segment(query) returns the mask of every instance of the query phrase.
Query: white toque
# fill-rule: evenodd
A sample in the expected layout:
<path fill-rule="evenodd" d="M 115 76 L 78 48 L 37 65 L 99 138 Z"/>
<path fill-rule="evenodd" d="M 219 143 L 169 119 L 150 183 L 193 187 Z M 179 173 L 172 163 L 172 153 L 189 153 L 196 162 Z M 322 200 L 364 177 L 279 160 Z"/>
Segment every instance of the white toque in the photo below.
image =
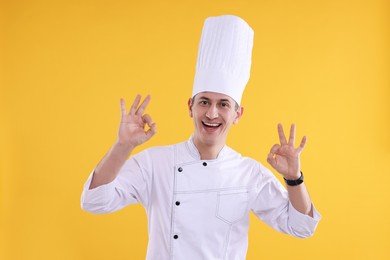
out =
<path fill-rule="evenodd" d="M 201 92 L 215 92 L 224 94 L 229 96 L 235 100 L 239 105 L 241 103 L 242 95 L 250 76 L 251 61 L 254 33 L 252 29 L 244 20 L 239 17 L 231 15 L 222 15 L 224 16 L 210 17 L 205 20 L 199 45 L 195 76 L 192 97 Z"/>

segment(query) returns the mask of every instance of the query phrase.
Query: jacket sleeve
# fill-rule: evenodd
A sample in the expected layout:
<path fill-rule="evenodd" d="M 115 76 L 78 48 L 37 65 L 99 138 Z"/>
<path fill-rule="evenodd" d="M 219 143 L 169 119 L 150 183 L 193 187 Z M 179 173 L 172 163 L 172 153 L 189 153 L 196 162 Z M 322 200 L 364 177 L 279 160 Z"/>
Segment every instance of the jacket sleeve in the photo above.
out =
<path fill-rule="evenodd" d="M 145 206 L 149 202 L 150 184 L 150 173 L 143 166 L 143 164 L 148 163 L 148 157 L 146 152 L 141 153 L 133 156 L 125 162 L 118 175 L 112 182 L 89 190 L 89 188 L 94 172 L 92 172 L 84 185 L 81 200 L 81 208 L 91 213 L 99 214 L 106 213 L 110 213 L 118 210 L 128 205 L 136 203 L 140 203 Z"/>
<path fill-rule="evenodd" d="M 313 235 L 321 216 L 313 205 L 313 217 L 301 213 L 295 209 L 289 200 L 287 191 L 273 174 L 267 169 L 261 166 L 260 170 L 259 181 L 257 187 L 257 196 L 252 210 L 257 217 L 276 230 L 299 238 L 305 238 Z"/>

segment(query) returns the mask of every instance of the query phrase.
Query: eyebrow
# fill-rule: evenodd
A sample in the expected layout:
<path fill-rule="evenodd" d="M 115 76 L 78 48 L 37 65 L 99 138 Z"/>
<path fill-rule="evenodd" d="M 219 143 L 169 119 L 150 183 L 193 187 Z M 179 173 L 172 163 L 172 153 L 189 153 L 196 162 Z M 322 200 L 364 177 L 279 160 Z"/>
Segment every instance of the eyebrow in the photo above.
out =
<path fill-rule="evenodd" d="M 227 102 L 231 103 L 232 102 L 228 99 L 221 99 L 217 101 L 222 102 Z M 198 98 L 201 99 L 205 100 L 210 101 L 210 99 L 204 96 L 202 96 Z"/>

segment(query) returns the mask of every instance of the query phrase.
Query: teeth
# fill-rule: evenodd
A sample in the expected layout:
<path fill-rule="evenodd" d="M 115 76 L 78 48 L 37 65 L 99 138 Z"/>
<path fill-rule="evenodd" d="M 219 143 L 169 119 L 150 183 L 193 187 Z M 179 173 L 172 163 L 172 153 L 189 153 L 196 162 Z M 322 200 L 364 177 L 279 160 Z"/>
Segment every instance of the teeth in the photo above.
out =
<path fill-rule="evenodd" d="M 217 124 L 205 123 L 204 121 L 204 124 L 208 126 L 215 127 L 219 126 L 221 124 Z"/>

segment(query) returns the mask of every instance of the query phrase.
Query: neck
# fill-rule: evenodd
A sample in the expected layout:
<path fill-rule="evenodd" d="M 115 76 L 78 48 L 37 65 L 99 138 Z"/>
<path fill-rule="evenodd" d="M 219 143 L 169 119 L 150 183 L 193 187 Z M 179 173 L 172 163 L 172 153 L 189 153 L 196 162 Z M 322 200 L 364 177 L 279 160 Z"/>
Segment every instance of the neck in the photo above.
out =
<path fill-rule="evenodd" d="M 217 158 L 220 152 L 225 145 L 224 143 L 220 144 L 205 144 L 194 138 L 194 144 L 196 147 L 200 155 L 202 161 L 203 160 L 212 160 Z"/>

